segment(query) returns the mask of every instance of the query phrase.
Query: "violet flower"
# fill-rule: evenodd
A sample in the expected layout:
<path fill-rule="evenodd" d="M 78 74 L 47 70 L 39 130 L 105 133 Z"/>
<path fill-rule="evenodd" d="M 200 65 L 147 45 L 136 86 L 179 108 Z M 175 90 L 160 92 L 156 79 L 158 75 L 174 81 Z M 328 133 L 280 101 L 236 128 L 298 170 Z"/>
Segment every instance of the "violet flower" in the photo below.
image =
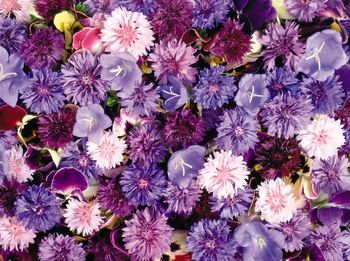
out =
<path fill-rule="evenodd" d="M 159 92 L 164 101 L 162 104 L 163 108 L 169 111 L 174 111 L 179 108 L 183 106 L 188 100 L 189 96 L 188 92 L 186 88 L 183 84 L 181 80 L 175 77 L 169 75 L 168 80 L 168 84 L 164 85 L 160 85 L 158 88 L 158 92 Z"/>

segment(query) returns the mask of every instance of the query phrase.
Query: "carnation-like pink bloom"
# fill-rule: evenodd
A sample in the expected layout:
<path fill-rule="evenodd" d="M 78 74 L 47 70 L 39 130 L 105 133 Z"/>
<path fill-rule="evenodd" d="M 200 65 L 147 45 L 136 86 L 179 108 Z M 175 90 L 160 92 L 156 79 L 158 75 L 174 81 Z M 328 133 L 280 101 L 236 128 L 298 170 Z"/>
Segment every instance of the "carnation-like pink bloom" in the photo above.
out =
<path fill-rule="evenodd" d="M 31 0 L 1 0 L 0 3 L 0 15 L 9 16 L 12 14 L 14 14 L 17 20 L 21 22 L 26 22 L 30 20 L 30 11 L 33 10 L 33 1 Z"/>
<path fill-rule="evenodd" d="M 150 23 L 145 16 L 141 13 L 128 11 L 122 7 L 114 10 L 109 18 L 105 21 L 104 26 L 102 30 L 102 41 L 105 42 L 107 50 L 112 53 L 127 52 L 131 53 L 136 60 L 141 55 L 146 54 L 149 49 L 153 44 L 154 39 L 153 34 Z"/>
<path fill-rule="evenodd" d="M 329 157 L 337 155 L 338 151 L 338 148 L 345 144 L 345 140 L 343 126 L 340 121 L 341 120 L 336 120 L 326 115 L 317 116 L 317 117 L 299 133 L 298 138 L 302 147 L 306 152 L 308 156 L 312 157 L 314 156 L 319 159 L 328 159 Z"/>
<path fill-rule="evenodd" d="M 25 156 L 23 155 L 23 151 L 22 147 L 17 146 L 10 148 L 12 149 L 6 152 L 6 153 L 8 157 L 8 172 L 7 177 L 11 180 L 15 180 L 21 183 L 21 182 L 25 182 L 32 179 L 32 176 L 34 172 L 26 163 L 25 160 Z"/>
<path fill-rule="evenodd" d="M 8 251 L 17 250 L 22 251 L 26 249 L 30 245 L 28 244 L 34 243 L 34 239 L 36 236 L 33 230 L 25 228 L 24 224 L 17 220 L 16 217 L 10 217 L 4 216 L 0 218 L 0 245 L 3 250 L 10 250 Z"/>
<path fill-rule="evenodd" d="M 71 231 L 76 230 L 78 234 L 85 236 L 90 235 L 95 231 L 99 231 L 98 230 L 103 222 L 101 217 L 98 203 L 89 203 L 77 200 L 78 199 L 70 199 L 64 214 L 66 224 L 70 229 Z"/>
<path fill-rule="evenodd" d="M 247 183 L 247 179 L 250 172 L 248 170 L 246 164 L 243 160 L 243 156 L 238 156 L 232 155 L 232 151 L 223 151 L 218 152 L 214 152 L 214 157 L 210 156 L 209 157 L 204 165 L 204 168 L 200 170 L 200 174 L 198 178 L 198 182 L 202 188 L 206 188 L 208 192 L 212 192 L 215 197 L 221 198 L 234 197 L 237 193 L 237 189 L 244 189 Z"/>
<path fill-rule="evenodd" d="M 153 62 L 152 67 L 155 72 L 155 76 L 159 79 L 161 84 L 166 84 L 170 75 L 174 76 L 180 79 L 191 83 L 195 81 L 196 79 L 197 70 L 190 66 L 198 61 L 194 55 L 195 49 L 190 46 L 186 46 L 186 44 L 177 40 L 173 40 L 168 42 L 162 41 L 158 44 L 155 45 L 154 52 L 149 55 L 149 61 Z"/>
<path fill-rule="evenodd" d="M 291 220 L 293 216 L 297 209 L 295 202 L 296 202 L 291 186 L 285 183 L 281 178 L 278 178 L 274 180 L 269 179 L 264 181 L 257 189 L 259 196 L 256 202 L 255 210 L 261 212 L 261 218 L 273 224 L 284 222 Z"/>
<path fill-rule="evenodd" d="M 96 161 L 96 165 L 101 168 L 111 169 L 123 162 L 123 153 L 127 147 L 127 146 L 124 140 L 119 138 L 117 132 L 105 132 L 99 142 L 100 143 L 95 143 L 90 140 L 87 144 L 87 149 L 88 153 L 92 158 L 92 159 Z"/>

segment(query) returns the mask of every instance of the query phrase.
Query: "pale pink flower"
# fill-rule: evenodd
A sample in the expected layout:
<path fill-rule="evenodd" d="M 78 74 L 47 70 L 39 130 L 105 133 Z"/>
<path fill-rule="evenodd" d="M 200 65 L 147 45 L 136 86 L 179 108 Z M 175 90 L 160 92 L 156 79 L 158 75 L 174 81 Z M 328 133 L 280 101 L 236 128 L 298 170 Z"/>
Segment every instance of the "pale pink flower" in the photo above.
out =
<path fill-rule="evenodd" d="M 256 211 L 261 212 L 261 218 L 273 224 L 284 222 L 291 220 L 293 216 L 297 209 L 296 204 L 295 205 L 296 199 L 292 191 L 292 187 L 284 182 L 280 177 L 275 180 L 265 180 L 257 189 L 259 196 L 256 202 L 255 209 Z"/>
<path fill-rule="evenodd" d="M 131 53 L 136 60 L 141 55 L 145 55 L 149 49 L 153 44 L 154 39 L 153 34 L 150 23 L 147 19 L 142 13 L 128 11 L 122 7 L 114 10 L 111 15 L 104 23 L 104 27 L 102 30 L 102 40 L 106 45 L 106 50 L 112 53 L 127 52 Z"/>
<path fill-rule="evenodd" d="M 299 133 L 298 138 L 300 142 L 301 147 L 305 150 L 308 156 L 313 157 L 320 159 L 328 159 L 329 157 L 337 155 L 338 148 L 345 144 L 345 140 L 343 126 L 340 121 L 341 120 L 336 120 L 325 115 L 322 115 L 317 117 L 304 129 Z"/>
<path fill-rule="evenodd" d="M 102 137 L 99 142 L 100 143 L 95 143 L 90 140 L 87 144 L 87 149 L 88 153 L 92 158 L 92 159 L 96 161 L 96 165 L 101 168 L 107 169 L 111 169 L 119 165 L 123 162 L 123 153 L 127 147 L 125 140 L 119 138 L 118 133 L 114 132 L 104 132 Z"/>
<path fill-rule="evenodd" d="M 133 126 L 140 122 L 140 119 L 137 117 L 132 116 L 127 113 L 123 107 L 120 111 L 120 116 L 115 118 L 114 120 L 113 127 L 113 132 L 115 132 L 119 135 L 117 136 L 125 136 L 126 134 L 126 130 L 128 126 L 129 125 L 133 125 Z"/>
<path fill-rule="evenodd" d="M 103 222 L 101 217 L 98 203 L 88 203 L 71 198 L 68 203 L 64 213 L 65 221 L 67 225 L 71 231 L 76 230 L 78 234 L 85 236 L 90 235 L 95 231 L 99 231 L 98 230 Z"/>
<path fill-rule="evenodd" d="M 8 172 L 7 177 L 11 180 L 15 180 L 21 183 L 21 182 L 25 182 L 32 179 L 33 178 L 32 176 L 34 172 L 26 163 L 25 160 L 25 155 L 23 155 L 23 151 L 22 147 L 18 146 L 14 146 L 10 150 L 6 152 L 6 154 L 8 158 Z"/>
<path fill-rule="evenodd" d="M 248 170 L 246 164 L 243 160 L 243 156 L 236 156 L 232 155 L 232 151 L 223 151 L 218 152 L 214 152 L 214 157 L 209 156 L 206 163 L 204 164 L 204 168 L 200 170 L 198 180 L 199 183 L 202 188 L 206 188 L 208 192 L 212 192 L 215 197 L 221 198 L 234 197 L 237 193 L 237 189 L 244 189 L 247 183 L 247 179 L 250 172 Z"/>
<path fill-rule="evenodd" d="M 24 224 L 17 220 L 16 217 L 10 217 L 4 216 L 0 218 L 0 245 L 2 249 L 11 251 L 13 250 L 22 251 L 26 249 L 30 245 L 28 244 L 34 243 L 34 239 L 36 236 L 33 230 L 25 228 Z"/>
<path fill-rule="evenodd" d="M 0 15 L 9 16 L 12 14 L 14 14 L 17 20 L 21 22 L 26 22 L 30 21 L 30 13 L 33 9 L 33 1 L 31 0 L 0 0 Z"/>

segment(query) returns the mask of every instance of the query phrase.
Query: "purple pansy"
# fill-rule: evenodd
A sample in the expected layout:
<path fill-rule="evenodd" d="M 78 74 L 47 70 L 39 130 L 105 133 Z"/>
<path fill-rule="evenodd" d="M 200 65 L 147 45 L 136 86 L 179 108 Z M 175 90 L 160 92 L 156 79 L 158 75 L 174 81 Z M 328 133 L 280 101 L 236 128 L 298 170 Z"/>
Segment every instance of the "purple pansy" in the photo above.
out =
<path fill-rule="evenodd" d="M 64 193 L 65 194 L 69 195 L 70 194 L 74 191 L 84 191 L 88 186 L 88 181 L 85 175 L 79 170 L 75 168 L 71 167 L 64 167 L 55 172 L 52 179 L 51 186 L 54 190 L 57 190 Z"/>

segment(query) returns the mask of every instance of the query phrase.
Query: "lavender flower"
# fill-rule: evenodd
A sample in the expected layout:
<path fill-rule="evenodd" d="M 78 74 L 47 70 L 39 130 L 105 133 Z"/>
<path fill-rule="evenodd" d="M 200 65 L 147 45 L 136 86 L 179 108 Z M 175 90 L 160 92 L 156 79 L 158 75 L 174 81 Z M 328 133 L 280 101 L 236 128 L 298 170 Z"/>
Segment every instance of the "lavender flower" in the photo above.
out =
<path fill-rule="evenodd" d="M 220 149 L 231 150 L 236 154 L 240 155 L 248 151 L 249 149 L 254 147 L 256 142 L 258 141 L 257 132 L 260 126 L 256 119 L 251 116 L 242 108 L 238 107 L 238 108 L 231 110 L 224 111 L 224 115 L 220 117 L 221 122 L 217 129 L 218 135 L 216 139 L 216 143 Z"/>
<path fill-rule="evenodd" d="M 194 101 L 200 104 L 204 108 L 217 108 L 228 102 L 230 98 L 234 98 L 234 93 L 238 88 L 234 85 L 234 81 L 233 77 L 227 75 L 223 75 L 225 68 L 224 66 L 217 66 L 209 69 L 205 69 L 200 72 L 198 83 L 196 85 L 193 89 Z"/>
<path fill-rule="evenodd" d="M 18 140 L 16 131 L 12 130 L 6 130 L 8 131 L 0 130 L 0 143 L 3 143 L 5 151 L 6 150 L 11 150 L 12 147 L 18 143 Z"/>
<path fill-rule="evenodd" d="M 81 243 L 77 243 L 74 237 L 66 236 L 59 234 L 50 234 L 40 241 L 38 256 L 40 261 L 62 260 L 66 260 L 75 261 L 85 260 L 85 256 L 86 254 L 84 249 Z"/>
<path fill-rule="evenodd" d="M 109 82 L 101 79 L 101 70 L 102 68 L 97 57 L 96 57 L 89 51 L 84 50 L 75 53 L 70 57 L 67 63 L 63 65 L 62 69 L 63 77 L 62 75 L 64 92 L 69 100 L 76 104 L 80 104 L 81 106 L 85 106 L 89 104 L 98 103 L 106 99 L 106 93 L 109 88 Z"/>
<path fill-rule="evenodd" d="M 267 83 L 267 87 L 268 87 L 272 98 L 279 94 L 286 94 L 294 96 L 298 93 L 299 89 L 299 81 L 296 77 L 296 76 L 295 72 L 291 72 L 286 70 L 282 68 L 277 67 L 270 71 L 267 75 L 266 81 Z"/>
<path fill-rule="evenodd" d="M 88 7 L 89 11 L 93 14 L 98 13 L 109 14 L 118 7 L 119 1 L 117 0 L 86 0 L 85 3 Z"/>
<path fill-rule="evenodd" d="M 139 210 L 134 214 L 132 219 L 125 221 L 126 226 L 123 230 L 123 240 L 125 243 L 125 247 L 135 260 L 146 261 L 161 258 L 162 255 L 170 250 L 171 237 L 173 229 L 167 224 L 167 219 L 164 214 L 160 214 L 157 210 L 146 208 L 144 211 Z"/>
<path fill-rule="evenodd" d="M 331 195 L 332 194 L 344 190 L 350 190 L 350 176 L 348 172 L 348 168 L 350 167 L 350 163 L 345 155 L 339 157 L 337 156 L 333 156 L 326 160 L 315 159 L 313 162 L 313 166 L 311 176 L 312 174 L 312 180 L 316 188 L 319 192 L 322 191 Z"/>
<path fill-rule="evenodd" d="M 130 201 L 130 202 L 136 206 L 140 205 L 138 204 L 152 206 L 160 199 L 162 192 L 166 185 L 165 176 L 163 170 L 159 168 L 157 164 L 153 163 L 154 164 L 146 164 L 142 165 L 132 164 L 124 171 L 121 179 L 120 184 L 125 195 Z"/>
<path fill-rule="evenodd" d="M 64 46 L 65 42 L 63 37 L 58 31 L 51 28 L 41 28 L 36 31 L 32 34 L 30 38 L 23 42 L 20 49 L 21 56 L 27 65 L 33 69 L 39 69 L 43 67 L 51 67 L 57 64 L 57 63 L 61 58 L 63 54 L 64 50 Z"/>
<path fill-rule="evenodd" d="M 21 45 L 23 41 L 24 41 L 27 34 L 26 27 L 22 24 L 16 20 L 6 17 L 0 16 L 0 45 L 4 48 L 11 54 L 18 52 Z"/>
<path fill-rule="evenodd" d="M 152 16 L 157 9 L 158 8 L 157 1 L 153 0 L 118 0 L 119 5 L 124 7 L 128 10 L 135 12 L 140 12 L 147 16 L 148 17 L 152 17 Z"/>
<path fill-rule="evenodd" d="M 225 221 L 221 220 L 213 220 L 203 219 L 193 225 L 190 230 L 186 241 L 188 250 L 192 253 L 192 258 L 197 261 L 203 260 L 220 261 L 227 261 L 234 260 L 234 256 L 236 252 L 236 242 L 230 236 L 230 228 Z"/>
<path fill-rule="evenodd" d="M 57 111 L 64 106 L 65 97 L 63 94 L 63 90 L 61 86 L 61 79 L 58 73 L 54 72 L 50 69 L 44 68 L 40 70 L 35 70 L 33 73 L 33 78 L 30 79 L 30 85 L 22 91 L 21 98 L 29 110 L 35 113 L 43 113 L 50 114 Z"/>
<path fill-rule="evenodd" d="M 261 110 L 260 115 L 262 118 L 263 125 L 267 128 L 269 133 L 277 136 L 278 137 L 283 137 L 287 139 L 291 138 L 307 125 L 311 122 L 312 111 L 313 107 L 310 100 L 303 97 L 297 98 L 287 95 L 279 94 L 273 99 L 265 104 Z"/>
<path fill-rule="evenodd" d="M 169 84 L 165 85 L 162 85 L 158 87 L 158 91 L 163 99 L 164 99 L 164 103 L 162 104 L 163 108 L 169 111 L 174 111 L 179 108 L 183 106 L 188 100 L 189 99 L 189 95 L 187 90 L 185 86 L 183 85 L 182 81 L 175 77 L 169 75 L 168 80 Z"/>
<path fill-rule="evenodd" d="M 219 199 L 215 197 L 211 197 L 211 206 L 212 204 L 211 210 L 220 213 L 220 218 L 225 219 L 232 219 L 237 217 L 240 215 L 247 215 L 247 213 L 252 202 L 253 198 L 253 190 L 249 188 L 248 188 L 244 190 L 238 189 L 236 195 L 232 197 L 224 198 Z"/>
<path fill-rule="evenodd" d="M 211 0 L 194 0 L 193 5 L 193 20 L 192 25 L 196 27 L 200 27 L 204 29 L 211 29 L 216 26 L 223 21 L 224 21 L 228 12 L 228 5 L 229 1 L 225 0 L 217 0 L 219 1 Z"/>
<path fill-rule="evenodd" d="M 54 227 L 60 220 L 61 215 L 60 208 L 59 204 L 55 196 L 50 192 L 44 188 L 40 187 L 36 185 L 33 185 L 26 191 L 22 193 L 20 197 L 18 197 L 15 204 L 16 206 L 16 215 L 17 219 L 23 223 L 27 228 L 39 231 L 46 231 Z"/>
<path fill-rule="evenodd" d="M 327 0 L 315 0 L 311 2 L 306 2 L 302 0 L 285 0 L 285 3 L 286 9 L 290 15 L 297 18 L 300 21 L 306 22 L 310 22 L 321 12 L 325 9 Z"/>
<path fill-rule="evenodd" d="M 314 107 L 313 111 L 314 113 L 327 114 L 333 115 L 335 110 L 341 107 L 345 95 L 342 88 L 342 84 L 338 81 L 339 77 L 337 76 L 332 76 L 322 82 L 315 80 L 311 78 L 304 78 L 302 83 L 300 87 L 301 93 L 307 98 L 311 100 Z"/>

